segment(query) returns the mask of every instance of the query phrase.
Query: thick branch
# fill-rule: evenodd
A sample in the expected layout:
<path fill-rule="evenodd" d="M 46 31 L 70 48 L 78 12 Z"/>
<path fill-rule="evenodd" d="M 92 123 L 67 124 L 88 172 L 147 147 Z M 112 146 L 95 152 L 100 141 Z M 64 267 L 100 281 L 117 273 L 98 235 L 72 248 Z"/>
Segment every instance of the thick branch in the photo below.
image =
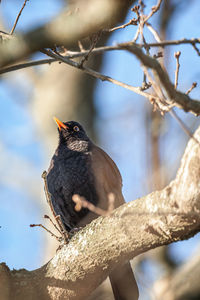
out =
<path fill-rule="evenodd" d="M 189 238 L 200 230 L 200 149 L 199 144 L 193 138 L 189 142 L 182 160 L 180 168 L 175 179 L 163 190 L 154 192 L 142 198 L 123 205 L 114 211 L 112 215 L 107 217 L 100 217 L 78 233 L 71 239 L 70 243 L 62 248 L 49 263 L 37 270 L 30 272 L 24 270 L 12 272 L 12 291 L 9 299 L 29 299 L 31 294 L 34 299 L 84 299 L 104 280 L 111 270 L 125 261 L 130 259 L 141 253 L 153 248 L 180 240 Z M 194 137 L 200 142 L 200 126 Z"/>

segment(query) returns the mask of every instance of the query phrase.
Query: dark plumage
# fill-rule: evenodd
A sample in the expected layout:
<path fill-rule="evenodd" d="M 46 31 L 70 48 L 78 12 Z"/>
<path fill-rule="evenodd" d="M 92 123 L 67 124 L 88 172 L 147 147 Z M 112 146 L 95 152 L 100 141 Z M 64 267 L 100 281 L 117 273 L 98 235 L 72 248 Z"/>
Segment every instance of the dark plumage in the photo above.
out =
<path fill-rule="evenodd" d="M 51 195 L 53 206 L 56 214 L 60 216 L 63 223 L 67 231 L 79 226 L 83 226 L 87 224 L 97 216 L 87 209 L 83 208 L 78 212 L 74 210 L 75 204 L 72 200 L 72 196 L 75 194 L 82 196 L 88 201 L 101 208 L 106 210 L 108 206 L 107 200 L 109 192 L 115 194 L 115 208 L 124 203 L 124 199 L 122 193 L 122 182 L 120 173 L 117 167 L 111 158 L 100 148 L 95 145 L 89 138 L 83 128 L 79 123 L 72 121 L 63 123 L 56 118 L 54 118 L 58 126 L 59 136 L 59 144 L 52 159 L 47 175 L 47 179 L 48 189 Z M 123 300 L 138 299 L 138 292 L 136 282 L 129 263 L 121 267 L 119 272 L 114 271 L 110 276 L 114 294 L 116 299 Z M 123 279 L 118 275 L 123 273 Z"/>
<path fill-rule="evenodd" d="M 68 128 L 67 130 L 63 128 L 59 131 L 59 145 L 51 161 L 50 167 L 48 171 L 47 178 L 48 187 L 49 191 L 52 196 L 52 202 L 56 214 L 60 215 L 66 230 L 70 230 L 78 224 L 87 214 L 88 210 L 83 208 L 78 212 L 74 210 L 75 204 L 72 200 L 72 195 L 77 194 L 84 197 L 95 205 L 98 203 L 98 197 L 95 188 L 94 177 L 91 168 L 91 153 L 93 145 L 81 125 L 72 121 L 64 123 Z M 75 127 L 78 131 L 74 130 Z"/>

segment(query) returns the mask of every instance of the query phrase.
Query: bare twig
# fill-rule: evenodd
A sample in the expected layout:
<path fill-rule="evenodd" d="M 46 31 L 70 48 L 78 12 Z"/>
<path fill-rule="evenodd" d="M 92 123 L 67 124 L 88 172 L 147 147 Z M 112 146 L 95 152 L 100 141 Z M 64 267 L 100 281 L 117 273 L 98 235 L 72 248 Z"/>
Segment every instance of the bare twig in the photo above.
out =
<path fill-rule="evenodd" d="M 184 39 L 176 40 L 167 40 L 159 42 L 149 43 L 148 44 L 149 47 L 160 47 L 160 46 L 162 47 L 174 45 L 187 44 L 200 44 L 200 38 L 196 38 L 188 39 L 182 38 Z M 140 46 L 144 47 L 144 45 L 142 45 Z"/>
<path fill-rule="evenodd" d="M 30 227 L 40 227 L 44 229 L 46 231 L 51 234 L 51 236 L 55 237 L 59 242 L 61 239 L 61 238 L 57 236 L 43 225 L 41 224 L 30 224 Z"/>
<path fill-rule="evenodd" d="M 132 91 L 147 98 L 150 98 L 151 96 L 151 95 L 145 92 L 141 91 L 141 88 L 139 87 L 134 87 L 132 86 L 117 80 L 110 77 L 102 74 L 84 66 L 80 68 L 79 64 L 78 63 L 67 58 L 58 56 L 54 53 L 49 50 L 43 50 L 43 52 L 49 56 L 57 59 L 76 68 L 78 68 L 83 71 L 90 75 L 103 81 L 107 81 L 122 87 Z"/>
<path fill-rule="evenodd" d="M 139 24 L 139 28 L 138 26 L 139 31 L 138 35 L 140 35 L 141 41 L 145 46 L 144 47 L 146 51 L 147 55 L 150 55 L 150 49 L 147 45 L 143 32 L 144 26 L 145 25 L 144 20 L 145 19 L 144 10 L 145 6 L 142 0 L 139 1 L 139 6 L 135 6 L 134 9 L 138 16 Z M 147 80 L 145 72 L 144 72 L 143 76 L 143 80 L 141 88 L 141 90 L 145 90 L 149 88 L 152 85 L 148 83 L 147 84 Z"/>
<path fill-rule="evenodd" d="M 133 25 L 137 25 L 140 17 L 138 12 L 139 10 L 139 6 L 135 6 L 130 10 L 136 13 L 137 17 L 138 18 L 133 18 L 128 22 L 122 25 L 114 27 L 115 28 L 108 29 L 104 29 L 103 32 L 112 32 L 119 29 L 123 29 L 127 27 L 128 26 Z"/>
<path fill-rule="evenodd" d="M 139 27 L 138 27 L 134 37 L 132 41 L 133 42 L 135 43 L 137 40 L 139 36 L 140 31 Z"/>
<path fill-rule="evenodd" d="M 146 25 L 149 30 L 153 35 L 155 39 L 159 44 L 161 41 L 160 37 L 157 31 L 153 28 L 151 24 L 147 22 Z"/>
<path fill-rule="evenodd" d="M 100 32 L 94 34 L 91 39 L 91 44 L 90 48 L 87 53 L 83 56 L 79 63 L 79 66 L 82 67 L 85 61 L 88 60 L 89 57 L 92 52 L 92 51 L 95 47 L 97 43 L 100 38 L 101 34 L 101 31 L 98 31 Z"/>
<path fill-rule="evenodd" d="M 157 96 L 157 97 L 154 95 L 152 95 L 152 97 L 150 100 L 151 104 L 153 105 L 154 111 L 159 110 L 162 116 L 164 113 L 169 111 L 172 107 L 172 105 L 168 103 L 159 84 L 157 84 L 153 78 L 151 76 L 146 67 L 143 67 L 143 70 L 152 86 L 154 91 Z"/>
<path fill-rule="evenodd" d="M 49 220 L 56 230 L 62 235 L 62 233 L 58 227 L 57 226 L 48 215 L 44 215 L 44 218 Z"/>
<path fill-rule="evenodd" d="M 78 41 L 78 46 L 81 52 L 85 51 L 84 47 L 83 46 L 81 41 Z"/>
<path fill-rule="evenodd" d="M 197 83 L 197 82 L 193 82 L 191 88 L 189 88 L 186 92 L 187 96 L 195 87 L 196 89 Z"/>
<path fill-rule="evenodd" d="M 4 74 L 10 72 L 16 71 L 18 70 L 27 68 L 35 66 L 39 66 L 45 64 L 50 64 L 58 61 L 54 59 L 43 59 L 41 60 L 33 61 L 25 63 L 23 63 L 7 67 L 0 69 L 0 74 Z"/>
<path fill-rule="evenodd" d="M 21 9 L 19 13 L 18 14 L 12 29 L 11 29 L 10 34 L 11 36 L 14 32 L 16 27 L 22 12 L 25 7 L 27 1 L 28 1 L 30 0 L 25 0 Z"/>
<path fill-rule="evenodd" d="M 174 55 L 176 59 L 176 64 L 175 79 L 174 88 L 177 89 L 178 84 L 178 80 L 180 65 L 179 60 L 181 53 L 182 52 L 178 51 L 177 52 L 176 51 Z"/>
<path fill-rule="evenodd" d="M 134 18 L 133 17 L 130 21 L 122 25 L 109 29 L 104 29 L 103 32 L 112 32 L 116 30 L 125 28 L 130 25 L 137 25 L 138 20 Z"/>
<path fill-rule="evenodd" d="M 181 127 L 185 133 L 197 143 L 200 145 L 200 143 L 194 136 L 190 130 L 186 125 L 176 113 L 173 109 L 169 112 L 173 117 L 174 117 Z"/>
<path fill-rule="evenodd" d="M 141 48 L 137 46 L 134 44 L 130 46 L 129 42 L 126 47 L 123 43 L 123 47 L 127 49 L 128 51 L 132 53 L 148 68 L 152 69 L 153 74 L 154 72 L 154 77 L 158 78 L 159 82 L 163 87 L 167 95 L 167 100 L 171 102 L 171 104 L 175 105 L 180 108 L 187 112 L 189 111 L 194 113 L 195 115 L 199 115 L 200 113 L 200 103 L 198 100 L 194 100 L 190 99 L 187 95 L 176 90 L 171 82 L 167 73 L 162 67 L 160 63 L 155 59 L 148 55 L 144 54 L 144 53 Z"/>
<path fill-rule="evenodd" d="M 114 209 L 114 206 L 115 198 L 114 194 L 110 193 L 109 195 L 108 193 L 108 209 L 106 210 L 100 208 L 94 205 L 90 202 L 85 199 L 86 198 L 79 196 L 81 195 L 75 194 L 73 195 L 72 199 L 76 205 L 75 204 L 75 209 L 76 211 L 80 211 L 82 208 L 86 208 L 90 211 L 100 216 L 109 216 Z"/>
<path fill-rule="evenodd" d="M 169 112 L 174 119 L 176 120 L 187 135 L 192 138 L 197 142 L 199 143 L 193 136 L 193 135 L 186 125 L 178 116 L 172 108 Z M 178 83 L 178 78 L 180 65 L 179 60 L 181 53 L 180 51 L 176 52 L 175 53 L 176 62 L 175 81 L 174 88 L 177 89 Z M 159 35 L 154 29 L 152 26 L 147 23 L 146 24 L 147 26 L 150 31 L 151 31 L 155 38 L 158 42 L 162 42 Z M 159 94 L 157 88 L 159 88 L 159 92 L 161 92 L 162 94 L 162 98 L 165 99 L 165 97 L 163 94 L 161 89 L 160 86 L 155 84 L 153 87 L 158 96 Z M 193 83 L 192 87 L 185 93 L 188 94 L 195 86 L 196 88 L 196 83 Z M 155 100 L 154 101 L 153 105 L 158 104 Z M 162 114 L 162 111 L 161 112 Z"/>
<path fill-rule="evenodd" d="M 151 11 L 148 16 L 144 19 L 144 23 L 145 23 L 159 10 L 162 0 L 158 0 L 157 4 L 151 8 Z"/>
<path fill-rule="evenodd" d="M 182 120 L 178 116 L 173 109 L 167 102 L 165 96 L 162 91 L 161 87 L 152 79 L 147 69 L 145 67 L 143 68 L 149 80 L 152 84 L 152 86 L 156 94 L 159 98 L 159 101 L 154 99 L 155 98 L 150 99 L 150 101 L 154 108 L 154 110 L 159 109 L 162 115 L 164 114 L 164 112 L 168 111 L 171 115 L 178 123 L 180 126 L 189 137 L 193 139 L 199 144 L 200 144 L 198 140 L 195 138 L 190 130 Z"/>
<path fill-rule="evenodd" d="M 192 43 L 191 43 L 194 49 L 197 53 L 198 56 L 200 56 L 200 51 L 197 47 L 195 42 L 194 42 Z"/>

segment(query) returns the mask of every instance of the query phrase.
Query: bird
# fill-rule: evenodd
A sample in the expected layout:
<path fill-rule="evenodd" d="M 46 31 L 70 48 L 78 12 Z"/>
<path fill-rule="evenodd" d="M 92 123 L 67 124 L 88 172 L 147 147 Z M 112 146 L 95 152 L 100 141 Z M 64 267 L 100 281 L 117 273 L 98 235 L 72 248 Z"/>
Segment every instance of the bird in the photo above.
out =
<path fill-rule="evenodd" d="M 58 135 L 59 137 L 58 146 L 51 160 L 49 168 L 47 172 L 47 183 L 48 191 L 51 197 L 52 204 L 55 214 L 60 216 L 61 220 L 66 231 L 69 232 L 75 228 L 85 226 L 98 217 L 95 213 L 91 211 L 87 208 L 83 208 L 79 211 L 75 209 L 75 204 L 72 198 L 75 194 L 85 198 L 89 202 L 102 209 L 107 210 L 108 206 L 108 194 L 113 193 L 115 200 L 115 208 L 125 203 L 122 191 L 122 178 L 119 170 L 115 163 L 105 151 L 93 143 L 87 134 L 82 125 L 75 121 L 62 122 L 58 118 L 54 117 L 56 123 L 58 128 Z M 112 271 L 109 276 L 115 300 L 135 300 L 139 297 L 137 284 L 129 261 L 118 269 Z"/>

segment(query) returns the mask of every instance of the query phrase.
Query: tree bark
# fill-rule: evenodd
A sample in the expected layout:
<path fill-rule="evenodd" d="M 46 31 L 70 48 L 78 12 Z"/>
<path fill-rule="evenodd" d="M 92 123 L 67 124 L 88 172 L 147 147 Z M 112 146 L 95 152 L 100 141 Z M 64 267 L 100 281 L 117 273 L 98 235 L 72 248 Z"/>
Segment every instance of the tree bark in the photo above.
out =
<path fill-rule="evenodd" d="M 68 244 L 63 246 L 56 254 L 51 261 L 39 269 L 29 272 L 25 270 L 14 271 L 10 271 L 2 264 L 0 274 L 4 281 L 3 292 L 9 291 L 9 295 L 6 299 L 40 299 L 45 300 L 54 299 L 85 299 L 108 275 L 114 268 L 133 258 L 139 254 L 162 245 L 165 245 L 180 240 L 187 239 L 200 231 L 200 149 L 199 145 L 200 139 L 200 126 L 195 133 L 195 138 L 190 139 L 187 146 L 175 179 L 166 187 L 163 190 L 154 192 L 144 197 L 123 205 L 117 209 L 108 217 L 100 217 L 87 226 L 74 236 Z"/>

